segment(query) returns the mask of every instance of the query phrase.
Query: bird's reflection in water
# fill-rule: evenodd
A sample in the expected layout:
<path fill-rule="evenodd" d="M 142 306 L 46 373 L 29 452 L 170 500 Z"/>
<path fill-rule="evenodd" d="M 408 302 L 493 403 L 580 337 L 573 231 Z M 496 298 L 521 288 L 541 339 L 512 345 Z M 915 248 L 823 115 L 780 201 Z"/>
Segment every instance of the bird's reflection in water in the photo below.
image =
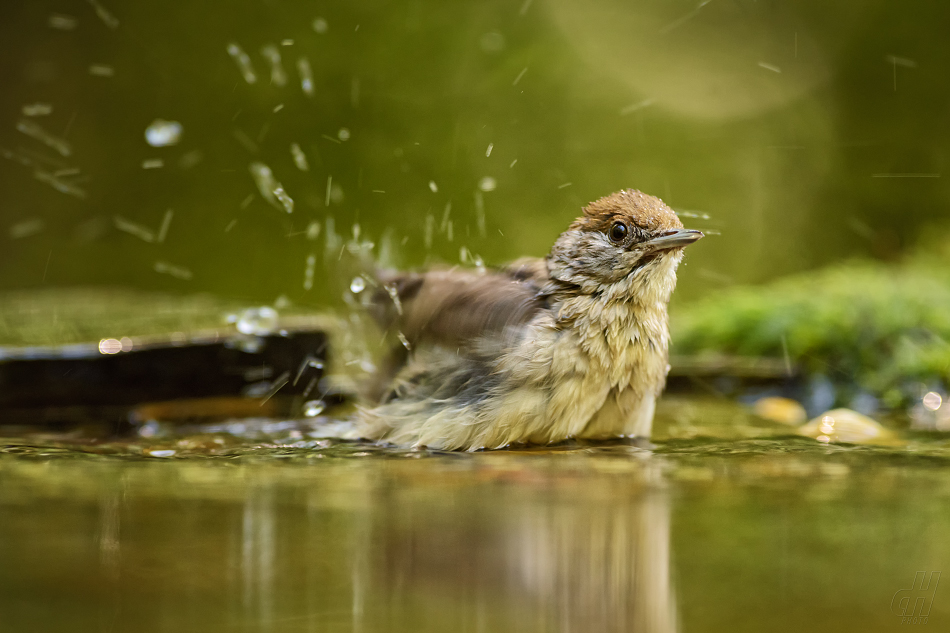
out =
<path fill-rule="evenodd" d="M 376 590 L 389 594 L 386 603 L 396 621 L 419 609 L 441 619 L 448 614 L 433 612 L 444 608 L 454 612 L 457 626 L 467 625 L 467 630 L 672 632 L 676 630 L 675 596 L 670 577 L 670 509 L 666 491 L 657 486 L 610 485 L 610 478 L 598 492 L 576 487 L 576 482 L 542 483 L 538 486 L 471 490 L 449 498 L 422 500 L 395 492 L 375 514 L 373 536 L 381 547 Z"/>

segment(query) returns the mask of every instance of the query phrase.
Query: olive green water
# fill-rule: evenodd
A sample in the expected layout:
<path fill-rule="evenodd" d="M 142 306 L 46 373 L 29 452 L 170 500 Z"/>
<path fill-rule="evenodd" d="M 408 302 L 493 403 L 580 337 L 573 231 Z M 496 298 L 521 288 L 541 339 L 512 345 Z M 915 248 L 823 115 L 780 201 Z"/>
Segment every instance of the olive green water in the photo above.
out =
<path fill-rule="evenodd" d="M 657 445 L 651 450 L 618 444 L 469 454 L 439 454 L 315 440 L 287 427 L 251 439 L 216 432 L 106 442 L 47 435 L 5 440 L 0 462 L 0 606 L 5 630 L 109 631 L 885 631 L 901 626 L 900 610 L 926 609 L 928 626 L 938 631 L 950 622 L 950 600 L 943 586 L 929 592 L 914 584 L 916 572 L 942 572 L 950 561 L 950 443 L 941 437 L 903 433 L 892 447 L 834 446 L 791 436 L 786 427 L 757 420 L 736 406 L 712 400 L 669 398 L 660 410 Z"/>

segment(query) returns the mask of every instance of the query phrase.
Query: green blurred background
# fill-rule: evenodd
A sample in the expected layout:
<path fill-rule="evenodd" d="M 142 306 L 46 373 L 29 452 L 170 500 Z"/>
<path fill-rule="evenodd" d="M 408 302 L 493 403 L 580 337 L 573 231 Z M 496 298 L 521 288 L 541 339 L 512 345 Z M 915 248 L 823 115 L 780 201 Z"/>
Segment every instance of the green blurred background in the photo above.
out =
<path fill-rule="evenodd" d="M 206 292 L 263 303 L 284 295 L 301 305 L 331 305 L 340 295 L 332 284 L 334 254 L 324 257 L 328 217 L 346 238 L 354 222 L 375 243 L 389 230 L 401 266 L 459 261 L 462 246 L 491 264 L 544 252 L 586 202 L 621 188 L 634 187 L 662 198 L 676 209 L 710 217 L 686 219 L 686 225 L 721 233 L 691 248 L 680 282 L 679 301 L 854 256 L 895 259 L 946 217 L 945 150 L 950 133 L 947 94 L 950 4 L 936 1 L 793 2 L 736 0 L 591 1 L 537 0 L 311 2 L 268 0 L 178 2 L 111 0 L 12 0 L 0 4 L 0 288 L 76 285 L 123 285 L 180 292 Z M 266 163 L 296 203 L 292 215 L 270 205 L 259 194 L 248 169 L 252 162 Z M 178 145 L 156 148 L 147 144 L 143 133 L 154 119 L 178 120 L 184 128 Z M 168 209 L 174 211 L 164 243 L 149 243 L 117 228 L 115 216 L 157 232 Z M 66 158 L 16 128 L 24 120 L 68 141 L 73 152 Z M 248 53 L 258 80 L 249 85 L 226 49 L 234 42 Z M 270 43 L 279 50 L 288 81 L 279 86 L 261 49 Z M 305 56 L 313 70 L 314 95 L 304 94 L 297 65 Z M 85 198 L 58 191 L 37 171 L 84 190 Z M 190 280 L 155 271 L 156 261 L 187 269 Z M 305 264 L 312 253 L 317 262 L 312 290 L 304 290 Z M 294 142 L 305 152 L 310 170 L 297 169 L 290 148 Z M 49 115 L 27 117 L 22 108 L 39 103 L 53 106 Z M 308 238 L 307 228 L 316 221 L 322 229 L 317 239 Z M 143 161 L 162 159 L 163 168 L 143 169 Z"/>

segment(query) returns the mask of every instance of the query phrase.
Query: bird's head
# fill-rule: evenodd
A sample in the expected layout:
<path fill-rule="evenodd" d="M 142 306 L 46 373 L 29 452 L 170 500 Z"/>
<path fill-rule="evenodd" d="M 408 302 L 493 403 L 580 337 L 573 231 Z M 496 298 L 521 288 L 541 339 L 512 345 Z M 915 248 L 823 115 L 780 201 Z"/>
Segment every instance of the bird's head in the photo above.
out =
<path fill-rule="evenodd" d="M 675 271 L 683 255 L 683 247 L 703 237 L 700 231 L 685 229 L 674 211 L 660 200 L 631 188 L 609 195 L 589 204 L 581 215 L 556 241 L 547 259 L 548 269 L 551 277 L 585 294 L 600 295 L 621 300 L 667 301 L 675 285 Z"/>

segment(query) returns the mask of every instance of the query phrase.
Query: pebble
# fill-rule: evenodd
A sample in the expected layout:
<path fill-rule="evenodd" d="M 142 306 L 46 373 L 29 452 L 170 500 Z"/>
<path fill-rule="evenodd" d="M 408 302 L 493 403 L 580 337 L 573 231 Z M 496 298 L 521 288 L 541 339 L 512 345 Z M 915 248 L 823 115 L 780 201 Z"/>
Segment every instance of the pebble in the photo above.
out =
<path fill-rule="evenodd" d="M 799 435 L 810 437 L 824 443 L 877 444 L 894 442 L 894 434 L 874 420 L 853 410 L 845 408 L 840 408 L 827 411 L 797 429 Z"/>
<path fill-rule="evenodd" d="M 756 401 L 753 406 L 753 412 L 758 416 L 764 419 L 792 426 L 796 426 L 804 423 L 807 419 L 807 414 L 803 406 L 798 402 L 788 398 L 771 396 L 769 397 L 764 397 Z"/>

